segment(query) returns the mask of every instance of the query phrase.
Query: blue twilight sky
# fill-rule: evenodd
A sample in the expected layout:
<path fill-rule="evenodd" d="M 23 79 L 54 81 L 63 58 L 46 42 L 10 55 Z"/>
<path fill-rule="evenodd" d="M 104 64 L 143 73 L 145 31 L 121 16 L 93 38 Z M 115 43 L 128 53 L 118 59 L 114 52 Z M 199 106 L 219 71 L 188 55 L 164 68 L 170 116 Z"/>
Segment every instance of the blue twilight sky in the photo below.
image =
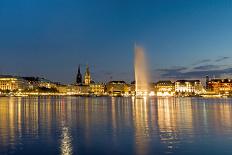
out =
<path fill-rule="evenodd" d="M 0 0 L 0 74 L 11 74 L 25 76 L 41 76 L 51 80 L 69 83 L 75 80 L 76 73 L 78 64 L 81 64 L 83 74 L 85 69 L 85 64 L 89 64 L 93 79 L 96 81 L 121 80 L 130 81 L 134 79 L 133 74 L 133 50 L 135 42 L 145 48 L 149 59 L 153 82 L 162 79 L 199 78 L 203 78 L 206 74 L 217 77 L 230 77 L 232 70 L 232 0 Z"/>

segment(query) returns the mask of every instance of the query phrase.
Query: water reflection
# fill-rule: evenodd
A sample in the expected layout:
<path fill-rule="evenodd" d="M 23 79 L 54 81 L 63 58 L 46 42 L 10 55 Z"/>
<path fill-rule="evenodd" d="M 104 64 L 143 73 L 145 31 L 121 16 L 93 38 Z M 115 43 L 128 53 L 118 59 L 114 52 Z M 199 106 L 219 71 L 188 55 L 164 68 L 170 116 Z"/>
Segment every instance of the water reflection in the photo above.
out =
<path fill-rule="evenodd" d="M 158 120 L 157 118 L 159 131 L 160 133 L 160 139 L 162 144 L 163 142 L 166 146 L 166 153 L 169 153 L 178 148 L 178 143 L 180 143 L 181 139 L 181 137 L 183 137 L 187 135 L 191 135 L 193 123 L 192 118 L 191 98 L 185 98 L 183 101 L 183 98 L 158 98 L 157 104 L 158 114 Z M 188 137 L 189 140 L 191 140 L 191 137 Z"/>
<path fill-rule="evenodd" d="M 142 155 L 147 153 L 149 146 L 149 139 L 151 132 L 152 124 L 150 124 L 150 120 L 148 117 L 149 115 L 148 110 L 151 110 L 147 108 L 149 108 L 149 104 L 147 104 L 147 98 L 143 98 L 145 99 L 135 99 L 135 101 L 132 108 L 133 115 L 133 119 L 135 134 L 135 149 L 136 154 Z"/>
<path fill-rule="evenodd" d="M 71 113 L 70 112 L 72 109 L 70 102 L 70 99 L 67 103 L 63 101 L 65 100 L 61 100 L 59 111 L 61 116 L 61 141 L 60 143 L 61 155 L 69 155 L 73 154 L 72 142 L 72 138 L 69 127 L 67 122 L 69 121 L 71 117 Z"/>
<path fill-rule="evenodd" d="M 72 144 L 71 135 L 69 129 L 69 128 L 64 126 L 62 129 L 61 142 L 61 147 L 60 145 L 61 151 L 61 155 L 68 155 L 72 154 Z"/>
<path fill-rule="evenodd" d="M 209 154 L 231 154 L 230 144 L 232 143 L 232 99 L 214 99 L 192 98 L 154 98 L 140 99 L 109 97 L 92 98 L 70 97 L 44 97 L 16 98 L 0 98 L 0 154 L 99 154 L 103 155 L 108 154 L 134 154 L 141 155 L 170 153 L 173 154 L 196 154 L 200 152 L 205 152 Z"/>

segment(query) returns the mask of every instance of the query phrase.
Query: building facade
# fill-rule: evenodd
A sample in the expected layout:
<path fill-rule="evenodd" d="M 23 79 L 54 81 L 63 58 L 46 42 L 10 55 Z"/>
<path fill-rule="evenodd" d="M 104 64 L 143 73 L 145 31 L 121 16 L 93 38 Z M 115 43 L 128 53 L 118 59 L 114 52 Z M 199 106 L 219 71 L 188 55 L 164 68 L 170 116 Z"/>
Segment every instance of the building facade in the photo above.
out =
<path fill-rule="evenodd" d="M 201 82 L 199 81 L 201 80 L 179 80 L 175 82 L 175 91 L 176 95 L 186 96 L 197 95 L 198 95 L 202 93 L 204 89 Z"/>
<path fill-rule="evenodd" d="M 231 96 L 232 92 L 232 79 L 211 79 L 213 80 L 209 80 L 207 83 L 209 92 L 210 91 L 212 91 L 216 94 L 228 94 L 228 95 L 230 94 Z"/>
<path fill-rule="evenodd" d="M 156 83 L 155 84 L 155 92 L 157 96 L 174 96 L 175 92 L 175 84 L 173 82 L 169 81 L 160 81 Z"/>
<path fill-rule="evenodd" d="M 0 90 L 3 91 L 7 90 L 10 91 L 17 91 L 15 90 L 20 91 L 26 89 L 28 86 L 27 80 L 26 82 L 23 78 L 19 77 L 11 76 L 0 76 Z"/>
<path fill-rule="evenodd" d="M 55 88 L 57 87 L 57 83 L 55 83 L 51 81 L 44 78 L 36 77 L 23 77 L 23 79 L 27 81 L 29 85 L 30 90 L 31 89 L 35 89 L 40 87 L 49 88 Z"/>
<path fill-rule="evenodd" d="M 111 81 L 106 84 L 106 89 L 107 93 L 111 96 L 126 96 L 131 94 L 131 89 L 129 85 L 125 83 L 127 82 L 124 81 Z"/>
<path fill-rule="evenodd" d="M 105 91 L 105 84 L 101 83 L 92 83 L 88 86 L 90 86 L 90 93 L 94 95 L 99 96 L 104 95 Z"/>

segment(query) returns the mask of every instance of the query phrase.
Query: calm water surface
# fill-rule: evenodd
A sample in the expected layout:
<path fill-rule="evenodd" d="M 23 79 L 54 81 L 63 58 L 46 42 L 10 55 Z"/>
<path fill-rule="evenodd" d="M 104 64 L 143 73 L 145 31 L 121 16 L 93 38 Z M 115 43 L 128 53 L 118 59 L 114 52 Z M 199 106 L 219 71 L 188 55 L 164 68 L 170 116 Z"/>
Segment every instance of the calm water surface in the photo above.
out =
<path fill-rule="evenodd" d="M 2 97 L 0 100 L 0 154 L 57 154 L 98 155 L 155 155 L 170 154 L 187 155 L 185 154 L 195 155 L 199 154 L 220 155 L 232 155 L 232 99 L 214 99 L 192 98 L 151 98 L 146 100 L 142 99 L 101 97 L 95 98 L 73 97 L 27 97 L 23 98 L 9 97 Z"/>

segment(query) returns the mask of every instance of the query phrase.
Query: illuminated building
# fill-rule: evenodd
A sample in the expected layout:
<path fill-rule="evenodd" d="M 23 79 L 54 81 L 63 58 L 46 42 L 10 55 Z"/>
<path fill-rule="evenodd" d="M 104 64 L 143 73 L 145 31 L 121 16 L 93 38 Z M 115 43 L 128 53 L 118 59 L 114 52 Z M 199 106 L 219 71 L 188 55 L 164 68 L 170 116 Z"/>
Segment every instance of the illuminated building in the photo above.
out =
<path fill-rule="evenodd" d="M 130 85 L 129 84 L 131 95 L 135 96 L 134 95 L 136 94 L 135 89 L 136 89 L 135 86 L 135 81 L 132 81 Z"/>
<path fill-rule="evenodd" d="M 91 81 L 91 78 L 89 68 L 87 64 L 85 75 L 84 83 L 85 85 L 89 85 Z"/>
<path fill-rule="evenodd" d="M 62 85 L 61 84 L 57 85 L 56 89 L 57 89 L 59 93 L 63 93 L 66 94 L 68 92 L 69 88 L 70 87 L 66 85 Z"/>
<path fill-rule="evenodd" d="M 80 69 L 80 64 L 78 67 L 78 71 L 76 79 L 76 83 L 79 84 L 83 83 L 82 82 L 82 75 Z"/>
<path fill-rule="evenodd" d="M 128 84 L 126 84 L 124 88 L 124 94 L 122 95 L 127 96 L 132 95 L 133 91 L 132 93 L 133 86 L 132 86 Z"/>
<path fill-rule="evenodd" d="M 19 91 L 24 89 L 27 88 L 28 84 L 27 83 L 23 78 L 7 75 L 5 75 L 7 76 L 3 75 L 1 76 L 0 77 L 0 90 L 5 90 L 14 91 L 19 90 Z"/>
<path fill-rule="evenodd" d="M 81 95 L 86 96 L 90 94 L 90 86 L 88 85 L 68 85 L 66 89 L 67 90 L 67 94 L 70 95 Z"/>
<path fill-rule="evenodd" d="M 209 80 L 207 84 L 208 85 L 208 89 L 211 91 L 215 92 L 217 94 L 232 94 L 232 80 L 230 79 L 211 79 L 213 80 Z"/>
<path fill-rule="evenodd" d="M 150 96 L 154 96 L 155 94 L 154 90 L 155 86 L 155 83 L 147 83 L 147 93 L 146 94 Z M 129 95 L 133 95 L 132 96 L 136 95 L 136 81 L 132 81 L 131 84 L 128 84 L 129 91 Z"/>
<path fill-rule="evenodd" d="M 68 85 L 67 88 L 67 94 L 70 95 L 76 95 L 80 94 L 80 88 L 78 86 L 74 85 Z M 58 88 L 58 90 L 59 90 L 59 89 Z"/>
<path fill-rule="evenodd" d="M 90 93 L 96 95 L 104 95 L 105 89 L 105 85 L 101 83 L 92 83 L 88 86 L 90 86 Z"/>
<path fill-rule="evenodd" d="M 175 84 L 173 82 L 169 81 L 160 81 L 156 83 L 155 86 L 155 91 L 157 95 L 158 96 L 173 96 L 175 92 Z"/>
<path fill-rule="evenodd" d="M 107 93 L 112 96 L 117 96 L 130 95 L 131 93 L 130 87 L 129 85 L 124 82 L 126 81 L 111 81 L 107 83 L 106 86 Z"/>
<path fill-rule="evenodd" d="M 43 78 L 41 78 L 39 82 L 39 87 L 52 88 L 56 88 L 56 86 L 57 84 L 53 82 Z"/>
<path fill-rule="evenodd" d="M 175 82 L 175 91 L 177 95 L 181 95 L 182 97 L 182 95 L 186 96 L 197 95 L 201 93 L 202 93 L 203 89 L 204 90 L 202 85 L 200 81 L 201 80 L 179 80 Z"/>
<path fill-rule="evenodd" d="M 52 88 L 56 88 L 57 84 L 51 81 L 44 78 L 36 77 L 23 77 L 23 80 L 24 78 L 27 82 L 28 80 L 29 86 L 31 89 L 39 87 Z"/>
<path fill-rule="evenodd" d="M 76 86 L 78 91 L 78 94 L 81 95 L 89 95 L 90 93 L 90 86 L 88 85 L 78 85 L 80 86 Z"/>

